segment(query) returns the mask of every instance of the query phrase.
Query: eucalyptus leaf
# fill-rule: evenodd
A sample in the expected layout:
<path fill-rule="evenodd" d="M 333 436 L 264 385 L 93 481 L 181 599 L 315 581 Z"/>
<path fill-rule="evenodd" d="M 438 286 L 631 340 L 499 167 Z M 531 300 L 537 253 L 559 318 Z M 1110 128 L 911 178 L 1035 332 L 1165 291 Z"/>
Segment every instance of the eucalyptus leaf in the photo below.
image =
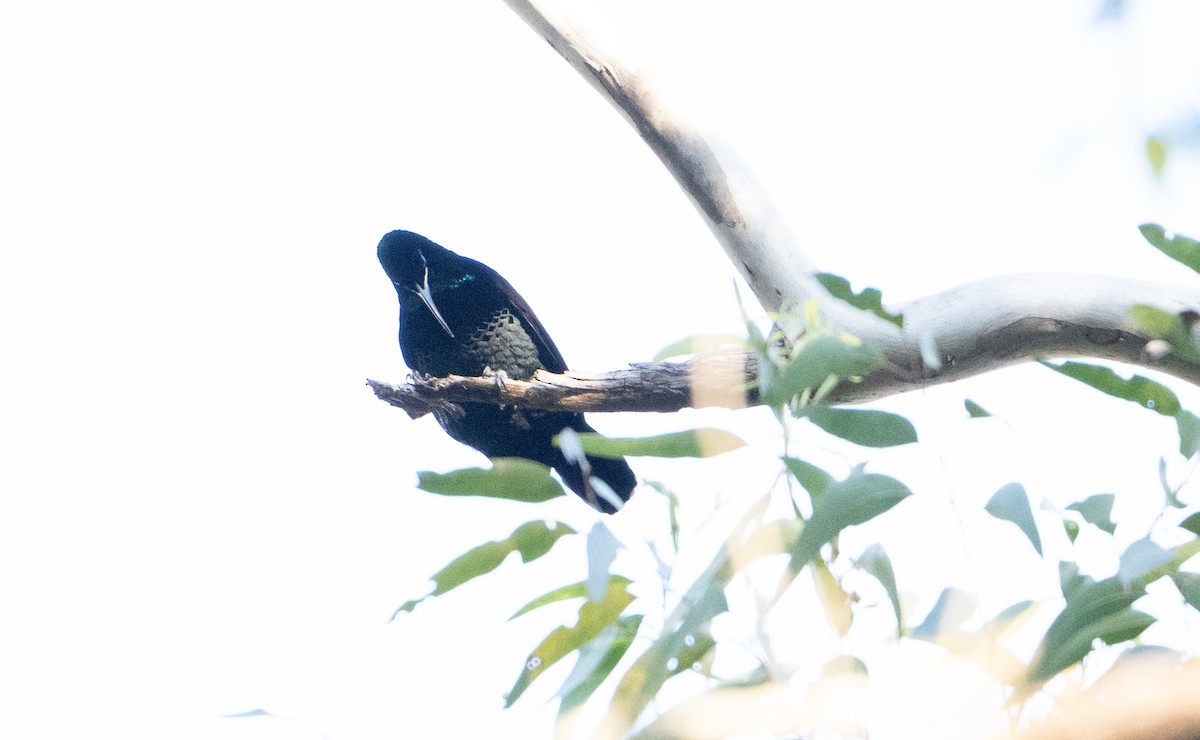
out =
<path fill-rule="evenodd" d="M 1086 522 L 1110 534 L 1115 532 L 1116 525 L 1111 519 L 1111 513 L 1116 495 L 1109 493 L 1093 495 L 1082 501 L 1071 504 L 1065 508 L 1078 512 Z"/>
<path fill-rule="evenodd" d="M 1075 665 L 1092 650 L 1093 642 L 1098 639 L 1109 645 L 1135 638 L 1155 621 L 1153 617 L 1131 609 L 1132 604 L 1144 594 L 1144 586 L 1137 582 L 1127 587 L 1114 577 L 1095 582 L 1081 582 L 1069 589 L 1064 608 L 1045 633 L 1024 682 L 1022 695 L 1027 695 L 1062 671 Z"/>
<path fill-rule="evenodd" d="M 853 623 L 852 600 L 823 561 L 817 560 L 812 563 L 813 579 L 817 594 L 829 623 L 840 636 L 845 637 Z"/>
<path fill-rule="evenodd" d="M 510 621 L 534 610 L 553 603 L 575 598 L 587 598 L 587 581 L 582 581 L 554 589 L 530 601 L 515 612 L 509 619 Z"/>
<path fill-rule="evenodd" d="M 868 547 L 858 559 L 857 564 L 880 582 L 888 596 L 896 618 L 898 636 L 902 633 L 904 625 L 901 609 L 901 605 L 893 567 L 889 557 L 880 544 L 876 543 Z"/>
<path fill-rule="evenodd" d="M 601 601 L 611 581 L 609 573 L 609 569 L 620 547 L 620 542 L 602 522 L 596 522 L 587 536 L 588 577 L 587 582 L 588 598 L 593 601 Z"/>
<path fill-rule="evenodd" d="M 565 495 L 562 487 L 551 475 L 548 466 L 521 458 L 494 458 L 492 469 L 472 468 L 462 469 L 443 474 L 426 471 L 419 472 L 418 488 L 434 494 L 450 496 L 481 496 L 531 502 L 541 502 Z"/>
<path fill-rule="evenodd" d="M 1129 316 L 1137 325 L 1148 333 L 1152 338 L 1168 340 L 1182 336 L 1184 332 L 1184 326 L 1178 314 L 1164 310 L 1155 306 L 1139 304 L 1130 308 Z"/>
<path fill-rule="evenodd" d="M 995 493 L 985 507 L 986 511 L 994 517 L 1013 523 L 1025 534 L 1039 555 L 1043 553 L 1040 537 L 1025 490 L 1019 483 L 1011 483 L 1004 486 Z"/>
<path fill-rule="evenodd" d="M 884 513 L 909 496 L 911 492 L 902 482 L 888 476 L 855 471 L 847 478 L 829 487 L 821 496 L 814 499 L 812 515 L 789 549 L 791 554 L 790 569 L 794 574 L 818 556 L 820 548 L 847 527 L 862 524 Z"/>
<path fill-rule="evenodd" d="M 1170 312 L 1151 305 L 1139 304 L 1131 307 L 1128 313 L 1130 320 L 1152 338 L 1164 341 L 1168 346 L 1170 353 L 1194 362 L 1200 361 L 1200 350 L 1197 346 L 1192 330 L 1191 321 L 1184 322 L 1184 314 Z"/>
<path fill-rule="evenodd" d="M 1166 416 L 1174 416 L 1181 410 L 1180 402 L 1174 393 L 1161 384 L 1139 375 L 1135 375 L 1128 379 L 1123 378 L 1110 368 L 1081 362 L 1069 361 L 1057 364 L 1041 360 L 1041 364 L 1055 371 L 1091 386 L 1109 395 L 1132 402 Z"/>
<path fill-rule="evenodd" d="M 1152 571 L 1174 559 L 1174 554 L 1154 542 L 1147 536 L 1130 544 L 1122 554 L 1120 559 L 1117 577 L 1124 587 L 1129 588 L 1134 581 L 1142 578 Z"/>
<path fill-rule="evenodd" d="M 1200 512 L 1197 512 L 1190 515 L 1181 522 L 1179 526 L 1184 529 L 1196 535 L 1200 535 Z"/>
<path fill-rule="evenodd" d="M 537 677 L 563 657 L 581 648 L 618 620 L 623 610 L 635 599 L 627 590 L 628 583 L 627 579 L 615 579 L 611 582 L 603 601 L 586 601 L 580 608 L 577 623 L 571 627 L 561 626 L 552 631 L 531 653 L 515 684 L 506 697 L 505 707 L 511 706 Z"/>
<path fill-rule="evenodd" d="M 643 615 L 629 615 L 620 618 L 597 637 L 581 647 L 579 658 L 560 690 L 562 697 L 559 709 L 559 718 L 586 701 L 611 673 L 632 644 L 643 619 Z"/>
<path fill-rule="evenodd" d="M 883 356 L 876 350 L 855 339 L 826 336 L 804 345 L 790 360 L 769 388 L 762 390 L 761 399 L 766 405 L 776 407 L 782 406 L 807 389 L 816 388 L 830 378 L 847 379 L 865 376 L 884 361 Z"/>
<path fill-rule="evenodd" d="M 1200 242 L 1185 236 L 1168 233 L 1161 225 L 1150 223 L 1139 225 L 1139 230 L 1149 243 L 1169 257 L 1183 264 L 1196 272 L 1200 272 Z"/>
<path fill-rule="evenodd" d="M 992 416 L 989 412 L 977 403 L 969 399 L 964 399 L 964 406 L 970 417 L 971 418 L 982 418 Z"/>
<path fill-rule="evenodd" d="M 533 521 L 521 525 L 505 540 L 487 542 L 461 555 L 431 577 L 435 585 L 433 591 L 422 598 L 406 602 L 393 614 L 392 620 L 401 612 L 410 612 L 425 599 L 441 595 L 471 580 L 493 571 L 513 552 L 519 553 L 523 562 L 528 563 L 546 554 L 558 540 L 567 535 L 574 534 L 575 530 L 564 524 L 556 522 L 549 524 L 543 521 Z"/>
<path fill-rule="evenodd" d="M 1146 137 L 1145 149 L 1147 160 L 1150 165 L 1152 170 L 1156 177 L 1161 177 L 1163 171 L 1165 167 L 1168 155 L 1169 149 L 1167 142 L 1160 136 L 1151 135 Z"/>
<path fill-rule="evenodd" d="M 1181 572 L 1176 572 L 1171 574 L 1172 580 L 1185 600 L 1193 609 L 1200 610 L 1200 574 Z"/>
<path fill-rule="evenodd" d="M 1191 459 L 1200 449 L 1200 417 L 1182 408 L 1175 416 L 1180 443 L 1179 451 L 1182 456 Z"/>
<path fill-rule="evenodd" d="M 612 458 L 631 456 L 642 456 L 666 458 L 693 457 L 711 457 L 744 447 L 746 443 L 736 435 L 720 429 L 703 428 L 640 438 L 605 437 L 598 434 L 588 433 L 577 435 L 585 452 L 589 455 Z"/>
<path fill-rule="evenodd" d="M 882 306 L 882 294 L 880 290 L 873 288 L 865 288 L 859 293 L 854 293 L 848 280 L 840 276 L 829 273 L 818 273 L 813 275 L 831 295 L 850 304 L 855 307 L 872 313 L 902 328 L 904 323 L 902 314 L 889 312 Z"/>
<path fill-rule="evenodd" d="M 1060 584 L 1060 591 L 1064 598 L 1070 599 L 1072 593 L 1081 587 L 1088 586 L 1096 582 L 1091 577 L 1081 574 L 1078 564 L 1072 561 L 1065 561 L 1060 561 L 1058 568 Z"/>
<path fill-rule="evenodd" d="M 788 470 L 797 481 L 808 491 L 811 496 L 819 496 L 832 485 L 837 482 L 833 476 L 817 466 L 798 458 L 784 456 L 783 461 Z"/>
<path fill-rule="evenodd" d="M 660 635 L 626 672 L 619 681 L 614 695 L 610 716 L 620 719 L 607 729 L 617 736 L 624 736 L 637 718 L 658 693 L 665 681 L 680 670 L 680 666 L 688 665 L 698 659 L 694 648 L 698 645 L 703 645 L 702 636 L 708 634 L 708 625 L 715 616 L 729 610 L 723 589 L 732 573 L 728 551 L 724 547 L 703 574 L 694 581 L 667 620 Z"/>
<path fill-rule="evenodd" d="M 798 409 L 798 415 L 803 416 L 823 430 L 838 437 L 863 446 L 877 448 L 891 447 L 918 442 L 916 430 L 908 419 L 897 414 L 876 410 L 835 408 L 820 404 L 812 404 Z"/>

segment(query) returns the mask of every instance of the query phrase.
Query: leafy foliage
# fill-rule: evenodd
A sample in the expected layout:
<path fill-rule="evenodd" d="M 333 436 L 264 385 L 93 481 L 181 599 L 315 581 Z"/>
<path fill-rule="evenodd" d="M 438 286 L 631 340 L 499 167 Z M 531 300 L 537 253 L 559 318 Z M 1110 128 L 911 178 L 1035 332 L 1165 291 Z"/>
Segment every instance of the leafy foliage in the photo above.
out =
<path fill-rule="evenodd" d="M 689 506 L 662 482 L 645 485 L 663 498 L 663 547 L 648 542 L 663 593 L 653 599 L 653 583 L 630 574 L 627 543 L 605 524 L 595 524 L 582 541 L 567 525 L 529 521 L 507 537 L 472 549 L 432 576 L 435 587 L 428 596 L 403 604 L 401 612 L 493 571 L 514 551 L 525 563 L 547 554 L 561 539 L 570 538 L 587 551 L 587 578 L 551 588 L 519 609 L 512 618 L 530 619 L 550 605 L 579 600 L 574 623 L 554 626 L 529 653 L 505 699 L 508 706 L 557 674 L 560 723 L 574 723 L 585 705 L 601 708 L 604 733 L 612 735 L 674 736 L 684 720 L 708 706 L 741 708 L 746 721 L 736 731 L 802 735 L 825 722 L 811 717 L 762 715 L 755 708 L 779 699 L 780 686 L 805 671 L 814 677 L 806 691 L 836 707 L 835 691 L 870 689 L 870 661 L 847 653 L 810 667 L 777 664 L 765 639 L 749 652 L 714 628 L 724 619 L 763 620 L 801 588 L 803 572 L 812 576 L 805 598 L 819 609 L 833 634 L 850 638 L 865 629 L 863 616 L 876 606 L 890 610 L 887 640 L 923 642 L 970 666 L 1000 687 L 1015 713 L 1059 674 L 1077 669 L 1094 652 L 1141 638 L 1157 618 L 1136 606 L 1154 581 L 1169 579 L 1187 608 L 1200 609 L 1200 574 L 1181 569 L 1200 549 L 1200 512 L 1176 516 L 1169 547 L 1156 528 L 1116 552 L 1115 494 L 1095 493 L 1062 509 L 1034 500 L 1019 482 L 1003 485 L 979 510 L 1018 528 L 1040 558 L 1058 566 L 1061 599 L 1023 599 L 994 614 L 982 612 L 977 595 L 948 585 L 917 625 L 901 588 L 911 574 L 898 572 L 881 541 L 853 548 L 857 528 L 887 520 L 888 512 L 915 494 L 903 481 L 858 464 L 836 472 L 790 451 L 778 456 L 779 484 L 745 506 L 740 520 L 712 545 L 696 550 L 694 529 L 680 514 Z M 796 420 L 805 420 L 827 434 L 869 449 L 916 443 L 917 429 L 901 415 L 880 410 L 835 408 L 824 401 L 834 387 L 866 377 L 883 359 L 853 337 L 827 333 L 810 305 L 803 330 L 765 335 L 752 328 L 743 345 L 758 353 L 762 369 L 760 397 L 774 412 L 785 440 Z M 1045 363 L 1054 372 L 1178 422 L 1181 455 L 1192 457 L 1200 438 L 1200 422 L 1166 386 L 1138 375 L 1125 379 L 1109 368 L 1077 362 Z M 561 488 L 543 467 L 518 461 L 495 461 L 493 469 L 421 474 L 421 488 L 444 495 L 490 495 L 534 504 L 561 495 Z M 748 447 L 743 439 L 720 429 L 704 428 L 640 439 L 579 438 L 588 454 L 704 458 Z M 1069 556 L 1050 560 L 1059 531 L 1072 546 L 1083 531 L 1109 545 L 1120 564 L 1116 572 L 1098 579 L 1084 573 Z M 668 684 L 687 676 L 703 680 L 690 698 L 672 708 L 660 705 Z M 660 358 L 738 343 L 740 338 L 720 337 L 710 342 L 692 338 L 664 350 Z M 1164 513 L 1183 506 L 1160 461 Z M 682 582 L 673 567 L 680 562 L 708 562 L 699 573 Z M 856 298 L 865 310 L 882 310 L 878 295 L 866 291 Z M 756 580 L 760 604 L 734 598 Z M 741 655 L 742 670 L 718 670 L 723 657 Z M 981 405 L 964 400 L 970 419 L 991 416 Z M 565 676 L 547 669 L 574 654 L 574 664 Z M 1052 609 L 1052 621 L 1029 618 Z M 922 532 L 903 531 L 892 537 L 920 537 Z M 1056 518 L 1062 527 L 1038 528 Z"/>

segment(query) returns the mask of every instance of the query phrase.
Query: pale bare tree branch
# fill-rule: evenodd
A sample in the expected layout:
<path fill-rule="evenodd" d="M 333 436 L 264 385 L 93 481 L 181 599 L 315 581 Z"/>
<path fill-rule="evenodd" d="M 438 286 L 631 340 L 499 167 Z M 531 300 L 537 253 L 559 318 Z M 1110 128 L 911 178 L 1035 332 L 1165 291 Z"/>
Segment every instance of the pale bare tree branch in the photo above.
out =
<path fill-rule="evenodd" d="M 505 0 L 512 10 L 543 38 L 633 125 L 688 195 L 764 308 L 771 311 L 819 298 L 822 312 L 836 329 L 853 334 L 887 355 L 892 371 L 875 373 L 866 387 L 849 394 L 855 400 L 894 393 L 920 384 L 953 380 L 1040 356 L 1077 355 L 1151 365 L 1143 350 L 1147 336 L 1127 320 L 1129 307 L 1146 303 L 1171 312 L 1200 307 L 1200 288 L 1160 285 L 1112 277 L 1032 274 L 1001 276 L 950 289 L 897 307 L 907 317 L 903 329 L 831 297 L 813 277 L 819 270 L 812 265 L 760 186 L 737 162 L 723 161 L 708 143 L 712 140 L 665 106 L 646 81 L 568 20 L 554 16 L 530 0 Z M 1154 366 L 1191 382 L 1197 382 L 1197 370 L 1188 362 L 1170 356 Z"/>
<path fill-rule="evenodd" d="M 816 298 L 826 320 L 838 331 L 851 333 L 885 354 L 888 363 L 861 382 L 839 386 L 831 400 L 854 403 L 964 378 L 1040 357 L 1082 356 L 1152 367 L 1200 385 L 1200 367 L 1172 354 L 1146 353 L 1149 337 L 1128 319 L 1130 307 L 1145 303 L 1173 313 L 1200 307 L 1200 288 L 1088 275 L 1021 274 L 988 278 L 908 302 L 899 308 L 905 319 L 903 328 L 831 297 L 814 277 L 816 272 L 768 197 L 739 164 L 721 160 L 702 133 L 664 106 L 643 79 L 568 21 L 550 16 L 529 0 L 506 0 L 509 6 L 624 115 L 678 181 L 765 309 L 772 312 Z M 418 380 L 400 387 L 368 380 L 379 397 L 416 415 L 459 402 L 476 401 L 545 409 L 584 411 L 674 411 L 691 406 L 739 407 L 758 402 L 751 388 L 757 372 L 754 359 L 739 355 L 705 356 L 685 364 L 639 365 L 596 378 L 539 373 L 534 381 L 497 383 L 494 377 Z"/>

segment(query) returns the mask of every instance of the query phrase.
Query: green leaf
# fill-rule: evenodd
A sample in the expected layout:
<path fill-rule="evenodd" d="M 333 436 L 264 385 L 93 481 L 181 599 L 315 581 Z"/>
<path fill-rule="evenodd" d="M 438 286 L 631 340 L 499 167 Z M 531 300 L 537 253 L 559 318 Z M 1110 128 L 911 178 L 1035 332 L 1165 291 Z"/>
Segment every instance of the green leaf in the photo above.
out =
<path fill-rule="evenodd" d="M 1154 306 L 1139 304 L 1131 307 L 1128 313 L 1130 320 L 1152 338 L 1166 341 L 1171 353 L 1193 362 L 1200 361 L 1200 348 L 1197 348 L 1191 329 L 1192 319 L 1185 323 L 1184 313 L 1173 313 Z"/>
<path fill-rule="evenodd" d="M 892 314 L 882 307 L 882 292 L 874 288 L 866 288 L 860 293 L 854 293 L 848 280 L 840 276 L 828 273 L 818 273 L 813 275 L 831 295 L 846 302 L 855 307 L 872 313 L 902 328 L 904 323 L 902 314 Z"/>
<path fill-rule="evenodd" d="M 668 358 L 679 356 L 699 354 L 716 350 L 743 350 L 746 345 L 746 338 L 732 334 L 717 334 L 715 335 L 692 335 L 679 340 L 665 347 L 658 352 L 650 362 L 654 365 L 658 365 Z"/>
<path fill-rule="evenodd" d="M 807 389 L 817 387 L 831 377 L 845 379 L 863 377 L 883 362 L 883 356 L 877 351 L 856 340 L 828 336 L 819 338 L 803 346 L 789 361 L 779 376 L 762 394 L 763 404 L 779 408 Z"/>
<path fill-rule="evenodd" d="M 1077 522 L 1067 519 L 1063 519 L 1062 522 L 1065 532 L 1069 540 L 1072 544 L 1076 541 L 1080 528 Z"/>
<path fill-rule="evenodd" d="M 901 607 L 893 567 L 889 557 L 880 544 L 876 543 L 869 546 L 858 559 L 857 564 L 876 579 L 884 587 L 896 617 L 898 635 L 902 634 L 904 622 L 902 616 Z"/>
<path fill-rule="evenodd" d="M 597 521 L 587 535 L 588 587 L 588 599 L 595 601 L 601 600 L 612 581 L 608 570 L 622 544 L 603 523 Z"/>
<path fill-rule="evenodd" d="M 1165 459 L 1160 457 L 1158 464 L 1158 474 L 1161 487 L 1163 491 L 1166 504 L 1171 507 L 1176 508 L 1186 508 L 1186 504 L 1179 500 L 1178 496 L 1179 488 L 1171 486 L 1167 478 L 1167 468 Z"/>
<path fill-rule="evenodd" d="M 510 621 L 532 611 L 547 605 L 570 599 L 588 597 L 588 585 L 586 581 L 582 581 L 554 589 L 532 600 L 507 619 Z M 609 577 L 611 582 L 619 582 L 623 581 L 628 585 L 631 581 L 623 576 L 613 575 Z"/>
<path fill-rule="evenodd" d="M 1166 163 L 1168 152 L 1168 146 L 1166 141 L 1162 137 L 1152 135 L 1147 137 L 1146 142 L 1146 153 L 1147 159 L 1156 177 L 1161 177 L 1164 168 Z"/>
<path fill-rule="evenodd" d="M 819 496 L 832 485 L 837 482 L 833 476 L 817 466 L 797 458 L 786 456 L 782 458 L 785 465 L 794 478 L 808 491 L 811 496 Z"/>
<path fill-rule="evenodd" d="M 441 595 L 473 579 L 493 571 L 513 552 L 518 552 L 523 562 L 528 563 L 546 554 L 560 538 L 576 532 L 570 526 L 557 522 L 532 521 L 521 525 L 505 540 L 487 542 L 461 555 L 431 577 L 435 584 L 433 591 L 422 598 L 406 602 L 393 614 L 392 620 L 401 612 L 411 612 L 416 605 L 429 598 Z"/>
<path fill-rule="evenodd" d="M 817 560 L 811 563 L 811 570 L 817 595 L 825 613 L 829 625 L 835 629 L 841 637 L 845 637 L 852 625 L 853 621 L 852 599 L 823 561 Z"/>
<path fill-rule="evenodd" d="M 1143 376 L 1135 375 L 1127 380 L 1122 378 L 1110 368 L 1072 361 L 1068 361 L 1058 365 L 1045 361 L 1040 361 L 1044 366 L 1091 386 L 1109 395 L 1136 403 L 1165 416 L 1173 416 L 1179 412 L 1181 407 L 1176 395 L 1164 386 Z"/>
<path fill-rule="evenodd" d="M 709 428 L 697 429 L 639 438 L 627 438 L 607 437 L 592 433 L 579 434 L 579 439 L 585 452 L 590 455 L 612 458 L 631 456 L 642 456 L 666 458 L 693 457 L 711 457 L 746 446 L 745 442 L 737 436 L 724 430 Z M 554 439 L 557 445 L 557 434 Z"/>
<path fill-rule="evenodd" d="M 1185 600 L 1193 609 L 1200 610 L 1200 574 L 1181 572 L 1176 572 L 1171 574 L 1171 578 L 1179 591 Z"/>
<path fill-rule="evenodd" d="M 1196 512 L 1184 519 L 1179 525 L 1182 528 L 1196 535 L 1200 535 L 1200 512 Z"/>
<path fill-rule="evenodd" d="M 821 547 L 829 542 L 847 527 L 862 524 L 886 512 L 912 493 L 902 482 L 888 476 L 855 471 L 846 479 L 831 486 L 819 497 L 814 499 L 812 515 L 789 549 L 791 554 L 790 569 L 794 574 L 818 556 Z"/>
<path fill-rule="evenodd" d="M 1091 650 L 1094 641 L 1098 639 L 1110 645 L 1137 637 L 1155 621 L 1153 617 L 1132 609 L 1130 605 L 1144 594 L 1144 587 L 1138 583 L 1127 589 L 1115 577 L 1096 582 L 1079 584 L 1070 590 L 1064 608 L 1045 633 L 1025 680 L 1022 695 L 1027 695 L 1064 670 L 1080 662 Z"/>
<path fill-rule="evenodd" d="M 580 648 L 578 660 L 560 690 L 562 697 L 558 714 L 560 718 L 587 700 L 608 676 L 626 653 L 636 637 L 644 615 L 630 615 L 620 618 L 597 637 Z"/>
<path fill-rule="evenodd" d="M 905 417 L 885 411 L 835 408 L 820 404 L 812 404 L 797 410 L 798 414 L 808 419 L 821 429 L 842 439 L 864 446 L 876 448 L 889 447 L 918 442 L 914 426 Z"/>
<path fill-rule="evenodd" d="M 1078 588 L 1092 584 L 1095 582 L 1091 577 L 1081 574 L 1078 566 L 1075 562 L 1069 561 L 1060 561 L 1059 566 L 1060 590 L 1064 598 L 1070 598 L 1072 593 Z"/>
<path fill-rule="evenodd" d="M 1086 522 L 1112 535 L 1115 531 L 1116 525 L 1111 519 L 1111 513 L 1116 495 L 1109 493 L 1093 495 L 1082 501 L 1071 504 L 1065 508 L 1078 512 Z"/>
<path fill-rule="evenodd" d="M 911 631 L 913 637 L 934 642 L 940 635 L 959 630 L 961 626 L 975 611 L 974 601 L 970 595 L 963 591 L 949 586 L 943 590 L 933 608 L 922 623 Z"/>
<path fill-rule="evenodd" d="M 995 493 L 985 507 L 986 511 L 994 517 L 1013 523 L 1025 534 L 1040 556 L 1043 552 L 1040 537 L 1025 490 L 1019 483 L 1011 483 L 1004 486 Z"/>
<path fill-rule="evenodd" d="M 706 630 L 702 630 L 690 639 L 685 638 L 683 647 L 675 658 L 668 661 L 667 669 L 671 677 L 690 670 L 696 670 L 701 662 L 715 646 L 716 642 Z"/>
<path fill-rule="evenodd" d="M 978 404 L 970 399 L 964 399 L 964 406 L 970 417 L 971 418 L 980 418 L 989 417 L 992 415 Z"/>
<path fill-rule="evenodd" d="M 1130 319 L 1154 339 L 1167 339 L 1182 336 L 1184 327 L 1181 319 L 1178 314 L 1167 311 L 1157 307 L 1144 304 L 1138 304 L 1131 307 L 1129 311 Z"/>
<path fill-rule="evenodd" d="M 443 474 L 426 471 L 419 472 L 418 488 L 434 494 L 450 496 L 481 496 L 529 502 L 541 502 L 565 495 L 562 487 L 550 474 L 550 469 L 544 465 L 521 458 L 495 458 L 491 469 L 474 468 L 462 469 Z"/>
<path fill-rule="evenodd" d="M 546 605 L 569 599 L 587 597 L 587 585 L 586 580 L 554 589 L 532 600 L 522 607 L 509 617 L 509 621 Z"/>
<path fill-rule="evenodd" d="M 1171 258 L 1183 264 L 1196 272 L 1200 272 L 1200 242 L 1184 236 L 1169 234 L 1161 225 L 1150 223 L 1139 226 L 1139 230 L 1149 243 Z"/>
<path fill-rule="evenodd" d="M 661 634 L 644 654 L 640 656 L 620 680 L 614 695 L 610 717 L 621 718 L 606 729 L 615 737 L 623 737 L 644 709 L 657 695 L 667 679 L 679 672 L 681 666 L 689 666 L 701 657 L 696 655 L 696 646 L 706 646 L 702 638 L 708 634 L 708 624 L 715 616 L 729 610 L 723 590 L 732 572 L 728 550 L 724 547 L 707 569 L 690 587 L 666 621 Z"/>
<path fill-rule="evenodd" d="M 581 648 L 615 622 L 624 610 L 635 599 L 627 590 L 628 580 L 614 578 L 602 602 L 588 600 L 580 607 L 577 624 L 572 627 L 561 626 L 552 631 L 529 656 L 524 668 L 506 699 L 505 707 L 510 707 L 537 677 L 549 667 L 570 653 Z"/>
<path fill-rule="evenodd" d="M 1182 408 L 1175 416 L 1180 443 L 1179 451 L 1182 456 L 1189 459 L 1200 450 L 1200 417 Z"/>
<path fill-rule="evenodd" d="M 1124 587 L 1128 588 L 1134 581 L 1142 578 L 1157 568 L 1173 560 L 1174 554 L 1158 545 L 1147 536 L 1130 544 L 1122 554 L 1120 559 L 1117 577 Z"/>

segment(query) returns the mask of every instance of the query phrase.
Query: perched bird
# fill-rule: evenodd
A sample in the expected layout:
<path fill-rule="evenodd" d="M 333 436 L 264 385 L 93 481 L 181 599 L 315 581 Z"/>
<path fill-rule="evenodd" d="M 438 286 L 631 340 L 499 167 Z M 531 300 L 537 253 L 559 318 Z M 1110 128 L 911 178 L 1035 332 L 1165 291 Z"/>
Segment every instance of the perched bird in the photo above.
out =
<path fill-rule="evenodd" d="M 417 373 L 440 377 L 452 374 L 477 377 L 489 371 L 519 380 L 530 379 L 539 368 L 560 374 L 568 368 L 559 351 L 529 305 L 503 277 L 484 264 L 459 255 L 415 233 L 399 230 L 386 234 L 378 245 L 378 258 L 396 290 L 400 301 L 400 344 L 406 364 Z M 586 464 L 568 460 L 551 440 L 566 427 L 581 433 L 594 432 L 581 413 L 519 409 L 482 403 L 461 403 L 464 414 L 437 413 L 438 422 L 452 438 L 491 457 L 521 457 L 553 467 L 570 489 L 600 511 L 613 514 L 619 507 L 613 496 L 621 502 L 628 500 L 637 482 L 626 460 L 586 457 Z"/>

